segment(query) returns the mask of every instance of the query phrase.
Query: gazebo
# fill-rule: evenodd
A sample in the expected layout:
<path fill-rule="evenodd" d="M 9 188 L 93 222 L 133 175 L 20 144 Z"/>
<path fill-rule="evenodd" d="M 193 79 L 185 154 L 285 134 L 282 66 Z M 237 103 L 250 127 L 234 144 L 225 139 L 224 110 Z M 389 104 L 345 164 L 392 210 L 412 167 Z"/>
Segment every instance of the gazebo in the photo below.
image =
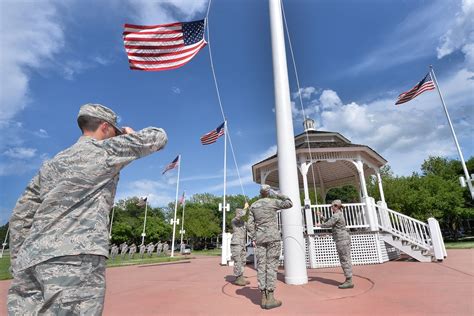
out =
<path fill-rule="evenodd" d="M 326 218 L 331 216 L 330 205 L 325 203 L 327 192 L 332 188 L 348 185 L 354 185 L 359 193 L 359 200 L 344 204 L 344 216 L 351 235 L 353 264 L 381 263 L 398 256 L 400 250 L 420 261 L 442 260 L 446 254 L 437 221 L 427 224 L 389 209 L 385 201 L 380 170 L 388 161 L 367 145 L 354 144 L 338 132 L 320 131 L 316 130 L 313 119 L 306 119 L 303 124 L 305 131 L 295 137 L 295 144 L 300 192 L 304 192 L 304 202 L 302 207 L 307 255 L 307 266 L 313 268 L 339 265 L 334 243 L 327 231 L 315 226 L 322 220 L 316 215 L 319 210 Z M 257 163 L 252 166 L 253 179 L 256 183 L 267 184 L 278 189 L 280 185 L 278 175 L 278 153 Z M 376 176 L 381 200 L 377 202 L 367 194 L 367 179 L 371 176 Z M 322 197 L 322 201 L 317 201 L 317 193 L 314 201 L 311 201 L 309 192 L 311 188 Z M 433 239 L 442 240 L 434 246 Z"/>

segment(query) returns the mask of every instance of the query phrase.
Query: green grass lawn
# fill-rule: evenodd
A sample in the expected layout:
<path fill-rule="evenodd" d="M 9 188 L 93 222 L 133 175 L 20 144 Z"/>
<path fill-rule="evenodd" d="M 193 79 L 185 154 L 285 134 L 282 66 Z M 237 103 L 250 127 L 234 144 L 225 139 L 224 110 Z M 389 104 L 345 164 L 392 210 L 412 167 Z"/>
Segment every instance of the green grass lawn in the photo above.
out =
<path fill-rule="evenodd" d="M 183 260 L 188 260 L 194 258 L 191 256 L 184 256 L 178 255 L 172 258 L 167 256 L 161 256 L 157 257 L 155 253 L 152 258 L 146 257 L 142 259 L 137 254 L 134 259 L 129 259 L 127 254 L 123 261 L 120 257 L 116 257 L 115 260 L 107 259 L 107 267 L 115 267 L 132 265 L 149 264 L 172 262 Z M 9 271 L 10 265 L 10 257 L 7 252 L 0 260 L 0 280 L 4 280 L 11 279 L 12 277 Z"/>
<path fill-rule="evenodd" d="M 221 249 L 219 249 L 215 248 L 217 249 L 205 250 L 198 250 L 192 251 L 192 254 L 197 255 L 214 256 L 220 256 L 221 254 Z"/>
<path fill-rule="evenodd" d="M 457 242 L 445 242 L 445 245 L 446 249 L 467 249 L 474 248 L 474 241 L 459 241 Z"/>

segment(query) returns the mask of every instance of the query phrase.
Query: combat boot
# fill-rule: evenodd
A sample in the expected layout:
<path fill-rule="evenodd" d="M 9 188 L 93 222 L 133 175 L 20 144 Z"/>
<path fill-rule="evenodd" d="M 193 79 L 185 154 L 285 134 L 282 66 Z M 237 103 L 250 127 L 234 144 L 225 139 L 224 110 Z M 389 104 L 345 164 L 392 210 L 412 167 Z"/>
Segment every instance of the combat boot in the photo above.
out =
<path fill-rule="evenodd" d="M 245 279 L 243 275 L 239 275 L 241 276 L 238 276 L 234 282 L 234 284 L 240 286 L 244 286 L 250 284 L 250 282 L 246 280 Z"/>
<path fill-rule="evenodd" d="M 260 305 L 262 309 L 266 309 L 267 301 L 267 294 L 266 290 L 261 290 L 261 295 L 262 295 L 261 299 L 261 303 Z"/>
<path fill-rule="evenodd" d="M 348 277 L 350 278 L 346 278 L 345 282 L 339 285 L 338 287 L 341 289 L 349 289 L 354 287 L 353 283 L 352 282 L 352 277 Z"/>
<path fill-rule="evenodd" d="M 278 307 L 282 305 L 282 301 L 276 300 L 274 297 L 274 291 L 267 290 L 267 296 L 266 309 L 270 309 Z"/>

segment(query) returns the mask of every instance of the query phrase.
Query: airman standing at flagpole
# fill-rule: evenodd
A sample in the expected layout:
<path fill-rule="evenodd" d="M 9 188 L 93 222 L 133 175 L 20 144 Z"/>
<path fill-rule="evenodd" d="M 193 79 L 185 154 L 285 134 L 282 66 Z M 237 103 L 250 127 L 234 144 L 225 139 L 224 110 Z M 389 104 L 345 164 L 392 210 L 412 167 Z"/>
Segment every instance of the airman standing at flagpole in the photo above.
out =
<path fill-rule="evenodd" d="M 282 302 L 274 298 L 274 292 L 277 279 L 277 271 L 279 264 L 279 260 L 281 249 L 281 237 L 278 225 L 277 210 L 292 208 L 293 204 L 290 198 L 285 195 L 274 193 L 269 185 L 262 185 L 260 192 L 261 198 L 252 204 L 250 207 L 248 223 L 248 229 L 249 235 L 256 248 L 255 253 L 257 260 L 257 270 L 258 286 L 261 292 L 261 307 L 264 309 L 270 309 L 281 306 Z"/>
<path fill-rule="evenodd" d="M 248 208 L 248 204 L 246 202 L 244 209 L 236 209 L 235 216 L 231 222 L 233 230 L 231 242 L 231 249 L 232 259 L 234 263 L 234 267 L 233 271 L 236 278 L 234 284 L 241 286 L 247 285 L 251 282 L 245 280 L 244 274 L 244 270 L 246 263 L 246 234 L 247 226 L 243 218 L 245 215 Z"/>
<path fill-rule="evenodd" d="M 120 170 L 133 161 L 162 149 L 167 144 L 167 136 L 163 129 L 151 127 L 136 132 L 128 126 L 122 129 L 117 126 L 117 116 L 111 109 L 99 104 L 85 104 L 80 109 L 77 121 L 83 134 L 76 143 L 43 164 L 38 173 L 31 181 L 17 203 L 10 219 L 10 230 L 11 268 L 13 279 L 8 295 L 8 311 L 10 315 L 62 314 L 101 315 L 105 294 L 105 261 L 109 254 L 109 214 L 112 209 Z"/>

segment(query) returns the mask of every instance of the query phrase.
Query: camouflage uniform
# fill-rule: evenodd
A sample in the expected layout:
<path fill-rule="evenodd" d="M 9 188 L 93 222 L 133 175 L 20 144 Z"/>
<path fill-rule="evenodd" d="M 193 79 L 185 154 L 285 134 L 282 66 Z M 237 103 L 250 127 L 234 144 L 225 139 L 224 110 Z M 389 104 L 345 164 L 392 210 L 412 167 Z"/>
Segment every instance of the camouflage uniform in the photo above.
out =
<path fill-rule="evenodd" d="M 163 245 L 163 251 L 164 255 L 168 255 L 169 247 L 168 243 L 166 241 Z"/>
<path fill-rule="evenodd" d="M 245 221 L 241 218 L 244 214 L 245 210 L 238 209 L 235 216 L 231 221 L 233 232 L 231 242 L 231 249 L 232 259 L 234 262 L 234 267 L 233 272 L 236 277 L 243 275 L 246 262 L 246 225 Z M 238 212 L 242 212 L 239 214 Z"/>
<path fill-rule="evenodd" d="M 163 244 L 160 242 L 162 241 L 158 242 L 156 246 L 157 248 L 157 256 L 160 256 L 163 250 Z"/>
<path fill-rule="evenodd" d="M 152 257 L 155 245 L 153 243 L 149 243 L 147 247 L 147 253 L 149 257 Z"/>
<path fill-rule="evenodd" d="M 111 248 L 110 255 L 112 259 L 114 259 L 118 253 L 118 248 L 114 243 Z"/>
<path fill-rule="evenodd" d="M 140 248 L 139 252 L 140 250 L 140 257 L 143 258 L 144 258 L 145 250 L 146 250 L 146 246 L 143 244 L 141 244 L 139 250 Z"/>
<path fill-rule="evenodd" d="M 132 259 L 134 258 L 134 254 L 136 253 L 137 248 L 135 244 L 132 244 L 129 249 L 129 258 L 133 258 Z"/>
<path fill-rule="evenodd" d="M 321 224 L 321 228 L 332 228 L 332 233 L 336 248 L 343 271 L 346 278 L 352 278 L 351 250 L 351 241 L 350 236 L 346 228 L 346 224 L 342 210 L 334 213 L 330 219 L 325 222 Z"/>
<path fill-rule="evenodd" d="M 128 246 L 125 242 L 121 244 L 120 246 L 121 256 L 123 260 L 128 250 Z"/>
<path fill-rule="evenodd" d="M 105 287 L 105 259 L 108 255 L 109 243 L 109 213 L 113 205 L 120 170 L 133 161 L 157 151 L 167 143 L 166 133 L 162 129 L 150 127 L 137 132 L 99 140 L 84 135 L 73 145 L 43 164 L 39 172 L 31 181 L 17 203 L 10 219 L 11 272 L 14 278 L 8 294 L 8 312 L 13 315 L 22 315 L 42 313 L 51 314 L 71 313 L 82 314 L 101 314 Z M 87 115 L 102 119 L 115 127 L 116 115 L 108 108 L 98 105 L 89 104 L 82 106 L 78 116 Z"/>
<path fill-rule="evenodd" d="M 256 242 L 257 273 L 259 290 L 274 290 L 277 277 L 277 271 L 279 264 L 279 259 L 281 247 L 281 238 L 277 218 L 277 211 L 283 209 L 291 208 L 293 205 L 289 197 L 281 194 L 274 197 L 267 197 L 259 199 L 251 205 L 249 213 L 248 226 L 249 237 Z"/>

